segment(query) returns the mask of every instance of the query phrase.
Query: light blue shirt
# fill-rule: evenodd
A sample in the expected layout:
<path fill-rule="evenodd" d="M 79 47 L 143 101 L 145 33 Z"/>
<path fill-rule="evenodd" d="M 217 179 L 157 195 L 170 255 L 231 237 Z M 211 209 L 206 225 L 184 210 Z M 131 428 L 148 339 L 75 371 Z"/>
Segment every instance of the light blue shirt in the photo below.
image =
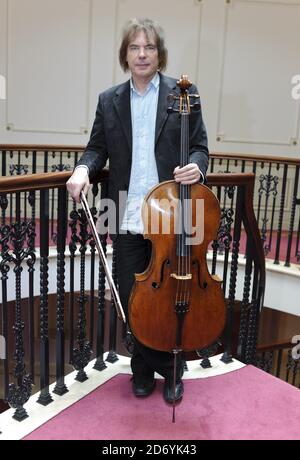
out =
<path fill-rule="evenodd" d="M 125 211 L 121 227 L 121 230 L 127 230 L 133 233 L 143 233 L 143 226 L 141 214 L 141 209 L 144 197 L 153 186 L 159 182 L 154 150 L 155 148 L 155 130 L 159 88 L 159 74 L 157 73 L 150 82 L 145 92 L 141 95 L 135 88 L 132 78 L 130 82 L 131 92 L 132 143 L 132 161 L 129 188 Z"/>

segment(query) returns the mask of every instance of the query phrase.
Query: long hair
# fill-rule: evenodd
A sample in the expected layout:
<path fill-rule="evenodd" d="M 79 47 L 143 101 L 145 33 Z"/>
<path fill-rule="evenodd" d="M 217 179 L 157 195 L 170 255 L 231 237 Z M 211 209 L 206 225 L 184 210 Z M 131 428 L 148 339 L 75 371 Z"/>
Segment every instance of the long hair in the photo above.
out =
<path fill-rule="evenodd" d="M 166 69 L 168 52 L 165 46 L 164 33 L 162 28 L 159 23 L 150 19 L 137 19 L 135 18 L 128 21 L 125 26 L 123 30 L 122 40 L 119 51 L 119 61 L 122 69 L 126 72 L 128 71 L 127 54 L 128 45 L 138 32 L 143 31 L 148 39 L 153 38 L 155 39 L 156 44 L 158 52 L 158 66 L 159 70 L 163 71 Z"/>

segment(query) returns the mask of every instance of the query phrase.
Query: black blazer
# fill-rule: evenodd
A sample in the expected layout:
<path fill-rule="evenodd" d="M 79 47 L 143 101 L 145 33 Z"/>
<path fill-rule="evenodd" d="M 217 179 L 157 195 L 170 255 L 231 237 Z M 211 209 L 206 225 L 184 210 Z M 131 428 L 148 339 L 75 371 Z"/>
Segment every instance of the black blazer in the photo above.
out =
<path fill-rule="evenodd" d="M 109 159 L 109 174 L 108 195 L 116 204 L 118 216 L 119 202 L 119 192 L 128 190 L 129 186 L 132 154 L 132 136 L 130 94 L 130 80 L 124 83 L 109 89 L 100 94 L 94 123 L 89 141 L 85 150 L 77 165 L 88 165 L 90 181 L 94 181 L 100 171 Z M 160 83 L 155 134 L 155 152 L 159 181 L 163 181 L 173 179 L 173 171 L 175 167 L 180 165 L 180 117 L 178 113 L 167 114 L 167 110 L 169 103 L 167 99 L 170 93 L 174 94 L 180 92 L 176 86 L 176 80 L 160 74 Z M 200 110 L 191 113 L 189 122 L 190 130 L 190 154 L 189 161 L 197 163 L 204 177 L 207 171 L 209 154 L 207 144 L 207 135 Z M 190 93 L 198 93 L 194 84 L 190 89 Z"/>

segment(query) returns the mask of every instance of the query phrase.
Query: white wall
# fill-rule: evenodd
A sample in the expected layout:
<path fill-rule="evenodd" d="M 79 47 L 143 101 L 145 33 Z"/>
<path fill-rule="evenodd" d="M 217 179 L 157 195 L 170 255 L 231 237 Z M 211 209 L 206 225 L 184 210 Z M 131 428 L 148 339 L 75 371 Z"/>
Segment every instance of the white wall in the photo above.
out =
<path fill-rule="evenodd" d="M 85 145 L 93 121 L 98 93 L 108 87 L 127 78 L 118 67 L 117 53 L 121 29 L 124 21 L 133 16 L 149 16 L 160 21 L 165 28 L 169 55 L 169 65 L 167 73 L 176 77 L 185 72 L 197 83 L 201 97 L 211 150 L 271 154 L 295 157 L 299 156 L 299 102 L 291 98 L 291 77 L 300 73 L 299 49 L 300 37 L 300 0 L 109 0 L 4 0 L 0 0 L 0 74 L 7 78 L 7 101 L 0 100 L 0 143 L 40 143 Z"/>

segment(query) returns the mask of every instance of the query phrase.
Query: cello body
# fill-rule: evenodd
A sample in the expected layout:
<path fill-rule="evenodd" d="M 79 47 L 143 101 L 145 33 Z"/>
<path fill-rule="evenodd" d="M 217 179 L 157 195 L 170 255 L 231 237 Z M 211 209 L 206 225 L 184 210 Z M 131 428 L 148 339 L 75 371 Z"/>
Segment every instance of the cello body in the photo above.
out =
<path fill-rule="evenodd" d="M 131 330 L 136 338 L 147 347 L 157 350 L 170 352 L 178 350 L 189 351 L 199 350 L 212 344 L 221 335 L 225 322 L 225 301 L 221 283 L 218 277 L 209 273 L 206 258 L 207 249 L 210 242 L 217 237 L 221 214 L 218 200 L 209 188 L 199 183 L 184 185 L 171 180 L 159 184 L 151 189 L 145 198 L 142 209 L 142 215 L 144 227 L 144 238 L 151 240 L 152 248 L 150 263 L 144 272 L 135 275 L 136 279 L 129 300 L 129 322 Z M 189 138 L 188 117 L 191 107 L 188 91 L 191 83 L 183 76 L 178 85 L 181 89 L 181 96 L 173 99 L 179 99 L 180 112 L 182 116 L 181 127 L 181 166 L 188 164 L 189 150 Z M 192 97 L 199 98 L 198 94 Z"/>
<path fill-rule="evenodd" d="M 152 253 L 150 263 L 144 272 L 136 275 L 136 281 L 132 290 L 129 302 L 129 310 L 130 326 L 133 333 L 143 344 L 153 349 L 170 352 L 178 345 L 183 351 L 191 351 L 205 347 L 213 342 L 223 331 L 225 320 L 225 301 L 220 281 L 210 275 L 207 267 L 206 254 L 208 245 L 216 236 L 220 220 L 220 209 L 218 200 L 208 187 L 200 184 L 191 185 L 191 201 L 194 221 L 192 227 L 196 227 L 196 206 L 197 200 L 203 200 L 204 210 L 204 221 L 199 224 L 204 225 L 203 232 L 203 241 L 199 244 L 192 245 L 190 270 L 192 277 L 185 281 L 179 281 L 171 276 L 178 268 L 178 257 L 176 253 L 175 217 L 176 213 L 174 207 L 169 207 L 170 223 L 170 235 L 150 232 L 151 221 L 159 222 L 161 230 L 168 210 L 162 204 L 170 202 L 174 203 L 178 198 L 178 184 L 174 181 L 167 181 L 153 188 L 146 197 L 142 210 L 145 227 L 144 237 L 150 239 L 152 243 Z M 181 345 L 176 344 L 177 324 L 177 315 L 175 309 L 176 297 L 179 284 L 188 284 L 189 298 L 188 310 L 184 318 Z M 179 286 L 181 290 L 186 287 Z"/>

